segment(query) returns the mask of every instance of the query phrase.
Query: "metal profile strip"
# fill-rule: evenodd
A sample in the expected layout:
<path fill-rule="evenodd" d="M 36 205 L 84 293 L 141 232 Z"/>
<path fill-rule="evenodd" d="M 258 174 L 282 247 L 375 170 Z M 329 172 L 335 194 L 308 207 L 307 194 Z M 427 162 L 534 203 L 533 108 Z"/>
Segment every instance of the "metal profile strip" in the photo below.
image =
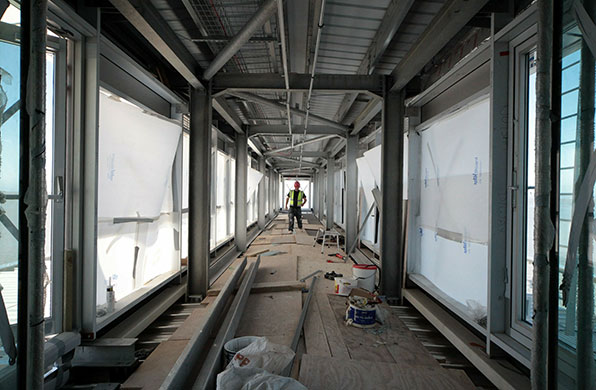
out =
<path fill-rule="evenodd" d="M 215 381 L 218 371 L 221 367 L 221 360 L 223 345 L 228 341 L 233 338 L 236 332 L 257 273 L 258 267 L 260 263 L 260 255 L 256 262 L 251 264 L 234 299 L 225 319 L 207 356 L 192 389 L 202 389 L 215 388 Z"/>
<path fill-rule="evenodd" d="M 212 331 L 221 315 L 231 294 L 236 286 L 239 279 L 247 264 L 246 256 L 242 262 L 224 286 L 215 301 L 210 305 L 211 309 L 205 321 L 202 325 L 195 333 L 177 360 L 163 383 L 161 384 L 160 389 L 166 389 L 177 390 L 185 387 L 188 376 L 196 367 L 207 342 L 211 335 Z"/>
<path fill-rule="evenodd" d="M 316 275 L 313 279 L 309 288 L 309 292 L 305 301 L 294 336 L 292 341 L 291 348 L 294 352 L 296 352 L 298 345 L 299 340 L 301 335 L 303 326 L 308 309 L 313 294 L 318 277 Z M 295 357 L 292 362 L 284 371 L 282 375 L 285 376 L 289 376 L 295 361 Z"/>

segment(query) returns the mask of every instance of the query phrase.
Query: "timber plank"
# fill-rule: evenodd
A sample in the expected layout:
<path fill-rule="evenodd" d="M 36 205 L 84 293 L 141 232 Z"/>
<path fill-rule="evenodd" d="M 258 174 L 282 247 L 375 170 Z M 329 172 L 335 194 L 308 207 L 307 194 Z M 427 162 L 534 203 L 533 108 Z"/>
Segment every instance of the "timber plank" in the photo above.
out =
<path fill-rule="evenodd" d="M 439 362 L 432 356 L 415 335 L 407 327 L 394 311 L 387 305 L 383 303 L 382 308 L 386 314 L 386 332 L 379 336 L 386 343 L 385 345 L 390 353 L 397 363 L 402 364 L 406 364 L 412 366 L 417 366 L 440 367 Z"/>
<path fill-rule="evenodd" d="M 125 382 L 120 388 L 126 390 L 140 390 L 138 389 L 149 390 L 158 389 L 165 379 L 173 366 L 188 343 L 188 340 L 169 340 L 161 343 Z"/>
<path fill-rule="evenodd" d="M 327 338 L 321 317 L 320 310 L 315 296 L 311 300 L 304 323 L 304 339 L 307 353 L 313 355 L 325 356 L 330 357 L 331 355 Z"/>
<path fill-rule="evenodd" d="M 332 309 L 327 294 L 317 294 L 312 298 L 316 300 L 319 307 L 320 313 L 328 343 L 332 356 L 344 359 L 350 359 L 350 355 L 344 341 L 334 313 Z"/>
<path fill-rule="evenodd" d="M 281 292 L 250 294 L 235 337 L 246 336 L 264 336 L 277 343 L 290 346 L 297 326 L 302 307 L 302 293 L 299 291 L 286 291 Z"/>
<path fill-rule="evenodd" d="M 386 342 L 378 335 L 370 333 L 365 329 L 344 325 L 344 319 L 347 307 L 347 298 L 331 294 L 327 296 L 336 321 L 340 324 L 339 329 L 344 342 L 352 359 L 375 362 L 380 362 L 395 363 L 396 361 L 389 352 L 385 344 Z M 429 355 L 420 344 L 422 351 Z"/>
<path fill-rule="evenodd" d="M 467 383 L 461 383 L 445 369 L 423 367 L 416 369 L 411 367 L 388 363 L 363 361 L 325 357 L 306 354 L 302 356 L 299 381 L 311 390 L 349 390 L 372 389 L 404 389 L 447 390 L 474 389 Z"/>
<path fill-rule="evenodd" d="M 258 271 L 254 283 L 262 283 L 286 281 L 297 281 L 297 256 L 285 254 L 281 255 L 271 256 L 262 256 Z"/>

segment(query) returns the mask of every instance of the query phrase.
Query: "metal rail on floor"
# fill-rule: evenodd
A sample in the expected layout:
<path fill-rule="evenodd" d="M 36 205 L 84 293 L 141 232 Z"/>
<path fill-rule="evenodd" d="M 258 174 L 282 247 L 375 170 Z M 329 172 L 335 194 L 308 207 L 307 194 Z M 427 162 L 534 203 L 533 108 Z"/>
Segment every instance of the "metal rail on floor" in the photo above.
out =
<path fill-rule="evenodd" d="M 197 367 L 201 354 L 205 347 L 217 322 L 221 316 L 229 298 L 237 284 L 238 281 L 247 264 L 247 258 L 245 258 L 226 283 L 213 303 L 208 306 L 211 308 L 205 321 L 202 327 L 195 332 L 187 345 L 159 389 L 168 389 L 172 390 L 177 389 L 187 388 L 190 373 Z"/>
<path fill-rule="evenodd" d="M 233 338 L 236 332 L 253 285 L 260 262 L 260 255 L 256 262 L 251 264 L 234 299 L 222 325 L 200 371 L 198 376 L 192 388 L 194 390 L 201 389 L 215 388 L 215 382 L 216 376 L 221 368 L 221 364 L 222 350 L 225 343 Z"/>

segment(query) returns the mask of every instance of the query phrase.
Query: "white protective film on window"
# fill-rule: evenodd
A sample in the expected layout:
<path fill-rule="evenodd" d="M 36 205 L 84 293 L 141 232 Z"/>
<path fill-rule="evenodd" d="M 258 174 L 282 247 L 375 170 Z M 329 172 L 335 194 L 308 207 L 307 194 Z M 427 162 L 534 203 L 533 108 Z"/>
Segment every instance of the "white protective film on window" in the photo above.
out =
<path fill-rule="evenodd" d="M 381 147 L 380 145 L 364 153 L 363 157 L 356 159 L 358 170 L 360 205 L 360 219 L 359 223 L 361 226 L 369 210 L 374 203 L 374 198 L 371 190 L 377 187 L 381 188 L 380 180 L 381 164 Z M 376 206 L 362 229 L 361 239 L 369 242 L 375 244 Z M 376 247 L 379 248 L 377 243 Z"/>
<path fill-rule="evenodd" d="M 181 258 L 188 258 L 188 240 L 189 218 L 189 214 L 188 210 L 189 206 L 189 149 L 190 135 L 187 133 L 183 133 L 183 158 L 182 191 L 182 209 L 186 211 L 182 213 L 181 242 Z"/>
<path fill-rule="evenodd" d="M 247 172 L 247 224 L 249 225 L 257 221 L 258 217 L 258 185 L 263 176 L 263 174 L 257 170 L 249 166 Z"/>
<path fill-rule="evenodd" d="M 156 277 L 179 269 L 179 255 L 174 242 L 174 232 L 179 216 L 173 213 L 171 178 L 173 163 L 181 133 L 181 125 L 147 113 L 138 107 L 102 91 L 100 95 L 99 126 L 98 191 L 98 240 L 97 305 L 105 304 L 107 283 L 111 277 L 117 300 L 121 299 Z M 114 223 L 114 218 L 143 218 L 139 221 Z"/>
<path fill-rule="evenodd" d="M 469 309 L 472 317 L 479 320 L 485 315 L 487 301 L 488 231 L 489 187 L 489 98 L 484 98 L 432 123 L 421 132 L 420 211 L 418 222 L 421 246 L 420 263 L 416 270 L 443 292 Z"/>

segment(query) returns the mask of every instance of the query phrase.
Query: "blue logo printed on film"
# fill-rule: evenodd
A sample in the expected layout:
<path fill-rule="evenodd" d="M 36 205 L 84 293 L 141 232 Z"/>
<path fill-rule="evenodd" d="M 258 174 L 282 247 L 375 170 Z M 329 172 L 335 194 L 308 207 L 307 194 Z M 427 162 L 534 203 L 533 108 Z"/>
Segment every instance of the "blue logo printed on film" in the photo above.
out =
<path fill-rule="evenodd" d="M 110 181 L 113 181 L 113 178 L 115 174 L 115 167 L 114 169 L 115 161 L 115 154 L 113 153 L 109 155 L 108 168 L 107 176 Z"/>
<path fill-rule="evenodd" d="M 420 226 L 419 229 L 418 228 L 420 236 L 423 236 L 423 230 Z"/>
<path fill-rule="evenodd" d="M 474 167 L 474 171 L 472 177 L 474 186 L 475 184 L 476 186 L 479 182 L 479 177 L 480 165 L 478 157 L 475 157 L 474 160 L 475 160 Z"/>
<path fill-rule="evenodd" d="M 428 168 L 425 168 L 424 186 L 426 189 L 428 186 Z"/>
<path fill-rule="evenodd" d="M 439 233 L 435 232 L 434 237 L 434 241 L 437 242 L 438 240 L 438 234 Z"/>
<path fill-rule="evenodd" d="M 464 254 L 466 254 L 470 252 L 470 243 L 467 241 L 465 240 L 461 243 L 463 243 L 463 248 Z"/>

